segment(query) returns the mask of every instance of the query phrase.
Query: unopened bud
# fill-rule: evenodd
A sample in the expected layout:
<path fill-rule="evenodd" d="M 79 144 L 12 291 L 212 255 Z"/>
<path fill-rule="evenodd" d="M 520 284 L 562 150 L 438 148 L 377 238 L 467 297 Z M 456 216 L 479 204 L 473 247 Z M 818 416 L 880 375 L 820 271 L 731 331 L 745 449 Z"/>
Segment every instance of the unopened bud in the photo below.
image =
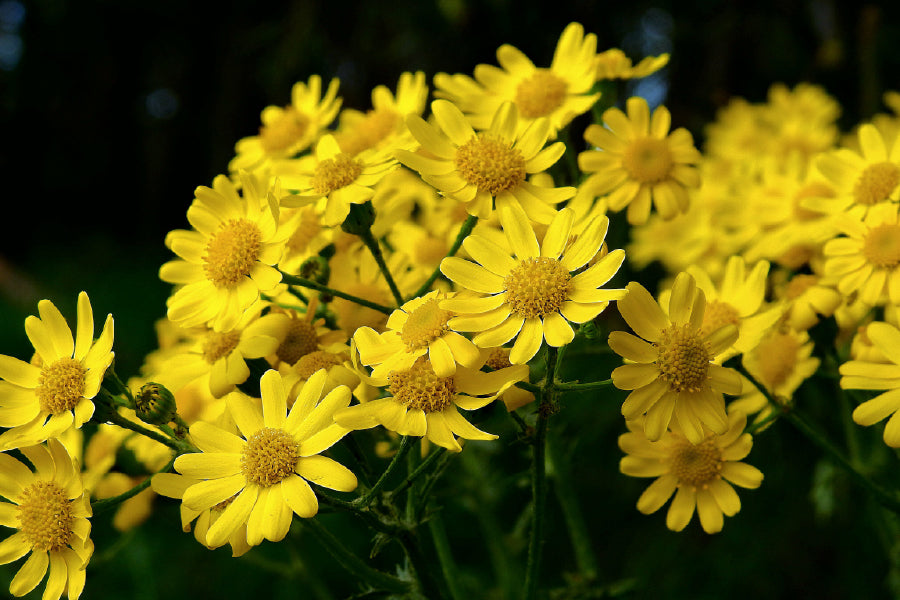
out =
<path fill-rule="evenodd" d="M 375 218 L 375 212 L 371 202 L 367 202 L 360 204 L 351 204 L 349 213 L 341 225 L 341 228 L 344 232 L 356 235 L 361 235 L 370 230 Z"/>
<path fill-rule="evenodd" d="M 176 402 L 173 394 L 167 388 L 160 384 L 151 382 L 143 385 L 135 398 L 135 408 L 138 418 L 147 423 L 157 425 L 166 424 L 173 420 L 177 413 Z"/>

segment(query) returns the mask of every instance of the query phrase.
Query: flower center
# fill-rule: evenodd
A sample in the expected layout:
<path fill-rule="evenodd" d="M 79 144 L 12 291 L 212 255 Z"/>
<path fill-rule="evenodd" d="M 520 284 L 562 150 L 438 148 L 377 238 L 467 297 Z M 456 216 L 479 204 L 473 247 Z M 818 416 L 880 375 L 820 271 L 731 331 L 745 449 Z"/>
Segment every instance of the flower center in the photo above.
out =
<path fill-rule="evenodd" d="M 808 290 L 813 287 L 818 283 L 819 277 L 814 275 L 806 274 L 798 274 L 793 277 L 788 284 L 785 293 L 785 298 L 789 300 L 793 300 L 801 296 Z"/>
<path fill-rule="evenodd" d="M 853 195 L 857 204 L 872 205 L 887 200 L 900 183 L 900 166 L 888 161 L 869 165 L 859 176 L 854 186 Z"/>
<path fill-rule="evenodd" d="M 206 248 L 204 270 L 208 279 L 217 287 L 222 288 L 234 287 L 250 274 L 259 257 L 262 244 L 262 235 L 258 226 L 252 221 L 245 219 L 231 219 L 220 226 L 218 231 L 211 237 Z"/>
<path fill-rule="evenodd" d="M 318 340 L 315 326 L 304 319 L 291 319 L 288 331 L 283 342 L 278 347 L 276 354 L 280 360 L 288 364 L 293 365 L 305 355 L 317 350 L 318 346 Z"/>
<path fill-rule="evenodd" d="M 395 131 L 400 120 L 400 115 L 395 111 L 384 108 L 368 111 L 364 118 L 356 125 L 354 129 L 336 137 L 341 150 L 350 155 L 355 155 L 367 149 L 375 147 Z"/>
<path fill-rule="evenodd" d="M 693 445 L 685 439 L 678 440 L 671 455 L 670 472 L 678 478 L 679 483 L 699 487 L 707 485 L 719 477 L 723 462 L 720 450 L 716 444 L 714 438 L 710 437 L 697 445 Z"/>
<path fill-rule="evenodd" d="M 661 377 L 668 382 L 671 390 L 678 392 L 686 391 L 691 392 L 698 392 L 707 380 L 709 363 L 711 358 L 709 350 L 698 332 L 692 331 L 689 325 L 678 326 L 672 325 L 663 331 L 661 340 L 657 343 L 658 353 L 657 364 Z"/>
<path fill-rule="evenodd" d="M 740 321 L 740 317 L 738 312 L 731 304 L 717 300 L 714 300 L 707 303 L 705 308 L 703 321 L 700 330 L 700 335 L 704 337 L 727 325 L 732 324 L 739 327 Z"/>
<path fill-rule="evenodd" d="M 343 364 L 343 357 L 340 355 L 321 350 L 316 350 L 301 357 L 294 366 L 295 372 L 299 375 L 301 379 L 307 380 L 316 372 L 321 369 L 328 369 L 334 366 Z"/>
<path fill-rule="evenodd" d="M 558 311 L 562 304 L 567 300 L 569 284 L 571 276 L 558 260 L 548 257 L 537 257 L 523 260 L 509 273 L 504 282 L 507 294 L 507 303 L 513 312 L 526 318 L 541 316 Z"/>
<path fill-rule="evenodd" d="M 72 533 L 73 517 L 71 509 L 71 503 L 67 498 L 66 491 L 53 481 L 38 481 L 24 489 L 18 508 L 18 529 L 32 546 L 34 551 L 47 552 L 58 552 L 67 547 Z"/>
<path fill-rule="evenodd" d="M 785 382 L 795 367 L 800 344 L 794 336 L 786 333 L 774 333 L 761 342 L 754 352 L 757 359 L 761 382 L 770 390 L 774 390 L 778 386 Z"/>
<path fill-rule="evenodd" d="M 212 331 L 208 333 L 202 347 L 202 351 L 203 357 L 209 364 L 213 364 L 217 361 L 229 355 L 237 346 L 240 340 L 241 335 L 240 331 L 233 330 L 233 331 L 222 333 Z"/>
<path fill-rule="evenodd" d="M 326 195 L 336 190 L 344 187 L 355 181 L 362 171 L 362 165 L 346 153 L 340 153 L 332 158 L 322 160 L 316 167 L 311 183 L 317 194 Z"/>
<path fill-rule="evenodd" d="M 510 350 L 508 348 L 498 347 L 492 350 L 492 351 L 484 364 L 494 370 L 510 367 L 512 365 L 509 359 Z"/>
<path fill-rule="evenodd" d="M 633 140 L 626 148 L 623 153 L 622 164 L 632 179 L 644 183 L 657 183 L 667 178 L 673 165 L 673 160 L 666 140 L 648 137 Z"/>
<path fill-rule="evenodd" d="M 260 127 L 259 134 L 260 142 L 263 149 L 267 154 L 279 154 L 286 150 L 304 136 L 309 124 L 309 118 L 300 113 L 292 106 L 287 106 L 279 117 L 268 124 Z"/>
<path fill-rule="evenodd" d="M 86 370 L 81 362 L 69 357 L 64 357 L 42 368 L 39 378 L 36 392 L 42 411 L 54 414 L 73 409 L 84 394 Z"/>
<path fill-rule="evenodd" d="M 269 487 L 281 481 L 294 473 L 299 456 L 299 446 L 292 436 L 282 429 L 277 428 L 265 427 L 256 432 L 248 438 L 246 447 L 243 451 L 241 459 L 242 472 L 248 481 L 264 487 Z"/>
<path fill-rule="evenodd" d="M 517 186 L 526 179 L 525 161 L 520 151 L 511 147 L 504 141 L 482 133 L 458 148 L 455 161 L 460 175 L 465 181 L 494 196 Z"/>
<path fill-rule="evenodd" d="M 439 308 L 439 302 L 437 298 L 431 298 L 410 313 L 401 331 L 401 338 L 407 347 L 407 351 L 411 352 L 419 348 L 427 347 L 430 343 L 441 336 L 447 329 L 447 321 L 453 316 L 450 312 Z"/>
<path fill-rule="evenodd" d="M 567 93 L 567 85 L 565 81 L 547 69 L 538 69 L 532 76 L 524 80 L 517 86 L 515 101 L 521 115 L 526 118 L 535 118 L 547 116 L 562 105 Z"/>
<path fill-rule="evenodd" d="M 877 267 L 890 269 L 900 264 L 900 225 L 892 224 L 882 224 L 871 229 L 864 239 L 863 254 L 869 263 Z"/>
<path fill-rule="evenodd" d="M 400 372 L 392 372 L 389 376 L 389 391 L 396 401 L 413 409 L 423 410 L 427 413 L 442 411 L 451 404 L 455 394 L 455 381 L 453 377 L 438 377 L 433 370 L 430 361 L 421 356 L 408 371 Z"/>

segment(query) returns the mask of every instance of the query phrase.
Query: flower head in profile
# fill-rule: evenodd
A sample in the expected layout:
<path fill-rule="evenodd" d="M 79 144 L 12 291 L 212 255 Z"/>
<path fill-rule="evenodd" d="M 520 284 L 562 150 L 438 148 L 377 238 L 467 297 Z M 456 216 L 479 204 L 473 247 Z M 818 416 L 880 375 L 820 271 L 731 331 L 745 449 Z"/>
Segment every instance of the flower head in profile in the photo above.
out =
<path fill-rule="evenodd" d="M 733 516 L 738 513 L 742 504 L 732 485 L 755 490 L 761 483 L 764 475 L 756 468 L 740 461 L 748 455 L 752 446 L 752 439 L 749 433 L 742 433 L 746 424 L 746 416 L 740 412 L 730 412 L 724 430 L 719 435 L 704 429 L 704 435 L 698 443 L 692 443 L 676 428 L 666 432 L 656 441 L 648 440 L 638 422 L 629 422 L 629 432 L 619 437 L 619 446 L 627 455 L 620 460 L 620 472 L 633 477 L 655 477 L 654 482 L 642 493 L 637 503 L 638 510 L 644 514 L 650 514 L 658 510 L 675 494 L 667 514 L 666 525 L 670 530 L 681 531 L 688 525 L 696 509 L 703 530 L 710 534 L 720 532 L 724 523 L 723 516 Z"/>
<path fill-rule="evenodd" d="M 557 162 L 565 151 L 564 143 L 558 142 L 544 148 L 549 134 L 549 122 L 544 119 L 535 120 L 525 129 L 519 127 L 519 112 L 512 103 L 504 103 L 497 107 L 485 131 L 476 134 L 457 106 L 445 100 L 436 100 L 431 104 L 437 126 L 431 125 L 416 115 L 406 119 L 411 133 L 432 158 L 420 153 L 398 150 L 396 154 L 401 163 L 420 173 L 423 179 L 444 194 L 464 203 L 469 214 L 488 219 L 494 209 L 500 210 L 507 206 L 520 207 L 534 221 L 547 224 L 553 217 L 555 205 L 575 195 L 575 187 L 539 187 L 526 180 L 527 175 L 544 171 Z"/>
<path fill-rule="evenodd" d="M 633 226 L 646 223 L 653 204 L 662 218 L 669 219 L 687 211 L 689 204 L 688 189 L 699 187 L 700 179 L 696 165 L 702 157 L 694 145 L 692 136 L 686 129 L 680 128 L 670 133 L 671 115 L 666 107 L 658 106 L 651 115 L 645 99 L 631 96 L 626 103 L 627 115 L 614 106 L 602 114 L 605 127 L 595 124 L 588 127 L 584 134 L 585 139 L 598 149 L 584 151 L 578 155 L 579 167 L 590 176 L 584 185 L 593 186 L 597 194 L 608 194 L 609 210 L 617 212 L 628 206 L 627 219 Z"/>
<path fill-rule="evenodd" d="M 217 331 L 227 331 L 233 328 L 260 297 L 260 293 L 272 291 L 281 280 L 281 274 L 274 266 L 281 258 L 290 231 L 279 226 L 279 217 L 276 197 L 279 193 L 277 186 L 270 189 L 264 181 L 243 172 L 241 179 L 241 193 L 223 174 L 214 179 L 212 188 L 201 186 L 195 190 L 196 198 L 186 214 L 194 230 L 173 230 L 166 236 L 166 245 L 180 258 L 165 263 L 159 270 L 161 280 L 181 286 L 167 300 L 169 319 L 185 328 L 208 324 Z"/>
<path fill-rule="evenodd" d="M 434 77 L 436 97 L 449 99 L 462 110 L 476 129 L 486 129 L 496 110 L 504 102 L 514 103 L 521 117 L 520 126 L 524 128 L 536 119 L 546 118 L 550 126 L 550 135 L 555 139 L 557 131 L 569 124 L 573 118 L 588 111 L 599 98 L 599 93 L 589 94 L 595 80 L 596 34 L 585 35 L 583 25 L 573 22 L 568 25 L 561 35 L 549 68 L 539 68 L 521 51 L 508 44 L 501 45 L 496 54 L 500 67 L 484 64 L 476 66 L 473 79 L 463 74 L 449 75 L 441 72 Z"/>
<path fill-rule="evenodd" d="M 31 553 L 10 583 L 10 594 L 19 597 L 31 592 L 48 574 L 43 600 L 58 600 L 64 591 L 70 600 L 79 599 L 85 584 L 85 569 L 95 547 L 90 539 L 91 524 L 89 520 L 91 513 L 90 498 L 83 486 L 79 470 L 61 442 L 55 438 L 46 444 L 25 447 L 18 449 L 34 467 L 33 471 L 20 461 L 6 454 L 0 454 L 0 495 L 10 502 L 0 502 L 0 526 L 15 529 L 15 533 L 0 542 L 0 564 L 7 564 Z"/>
<path fill-rule="evenodd" d="M 261 113 L 262 124 L 257 135 L 243 138 L 235 145 L 236 155 L 229 164 L 229 172 L 234 173 L 244 170 L 253 172 L 264 169 L 274 159 L 289 158 L 309 148 L 318 138 L 322 131 L 330 125 L 337 115 L 342 101 L 337 96 L 339 81 L 333 78 L 323 96 L 321 76 L 312 75 L 307 83 L 297 81 L 292 88 L 291 103 L 285 107 L 268 106 Z"/>
<path fill-rule="evenodd" d="M 630 362 L 613 370 L 612 381 L 617 388 L 631 391 L 622 406 L 622 413 L 628 421 L 646 415 L 643 424 L 645 434 L 652 441 L 659 440 L 674 420 L 682 434 L 693 444 L 700 444 L 705 437 L 704 427 L 716 434 L 723 434 L 728 428 L 723 392 L 733 395 L 741 393 L 741 381 L 738 372 L 713 363 L 715 357 L 734 343 L 738 334 L 735 324 L 727 324 L 706 333 L 701 330 L 706 302 L 703 292 L 698 290 L 693 278 L 688 273 L 680 273 L 673 284 L 668 316 L 644 287 L 634 282 L 627 284 L 628 295 L 616 304 L 620 313 L 637 336 L 621 331 L 611 332 L 608 341 L 610 348 Z"/>
<path fill-rule="evenodd" d="M 612 48 L 603 52 L 598 53 L 595 58 L 596 72 L 597 81 L 617 79 L 634 79 L 646 77 L 661 69 L 668 64 L 670 58 L 668 52 L 655 57 L 649 56 L 641 60 L 637 65 L 633 65 L 631 58 L 627 57 L 623 51 L 617 48 Z"/>
<path fill-rule="evenodd" d="M 334 412 L 349 405 L 351 393 L 345 385 L 335 388 L 322 397 L 326 376 L 325 370 L 318 371 L 302 387 L 289 412 L 286 392 L 282 377 L 277 371 L 269 370 L 260 378 L 261 406 L 249 397 L 234 392 L 226 401 L 229 412 L 239 430 L 239 435 L 202 420 L 190 426 L 191 439 L 202 452 L 178 456 L 174 466 L 181 475 L 200 481 L 184 490 L 182 502 L 191 511 L 202 512 L 228 502 L 216 521 L 209 526 L 205 541 L 210 547 L 222 546 L 244 524 L 247 529 L 247 543 L 253 547 L 264 540 L 279 541 L 287 534 L 294 514 L 308 519 L 318 512 L 318 500 L 309 482 L 338 491 L 351 491 L 357 487 L 356 477 L 346 467 L 320 454 L 342 438 L 349 430 L 333 423 Z"/>
<path fill-rule="evenodd" d="M 597 256 L 603 245 L 609 221 L 605 216 L 594 219 L 577 238 L 572 235 L 574 212 L 566 208 L 559 211 L 551 222 L 540 244 L 527 216 L 520 210 L 506 208 L 500 212 L 500 221 L 514 256 L 492 241 L 479 235 L 469 235 L 462 246 L 477 263 L 457 257 L 446 258 L 441 264 L 441 272 L 460 287 L 485 295 L 478 297 L 462 295 L 442 301 L 441 307 L 459 314 L 447 323 L 453 330 L 477 332 L 472 341 L 481 348 L 501 346 L 515 338 L 509 358 L 513 364 L 524 364 L 537 353 L 543 341 L 554 347 L 565 345 L 574 339 L 574 331 L 569 323 L 584 323 L 594 318 L 607 307 L 610 301 L 622 299 L 625 289 L 599 289 L 616 274 L 624 258 L 623 250 L 612 251 L 584 270 L 573 275 Z"/>
<path fill-rule="evenodd" d="M 57 307 L 48 300 L 39 301 L 38 308 L 40 317 L 28 316 L 25 321 L 26 333 L 35 350 L 35 356 L 31 363 L 0 354 L 0 427 L 10 428 L 0 436 L 0 449 L 9 449 L 24 445 L 33 445 L 59 436 L 72 426 L 79 428 L 93 416 L 94 408 L 93 399 L 99 392 L 104 375 L 113 358 L 112 348 L 114 331 L 112 315 L 108 316 L 99 338 L 94 341 L 94 321 L 90 301 L 86 292 L 80 292 L 77 304 L 77 328 L 74 339 L 71 329 Z"/>

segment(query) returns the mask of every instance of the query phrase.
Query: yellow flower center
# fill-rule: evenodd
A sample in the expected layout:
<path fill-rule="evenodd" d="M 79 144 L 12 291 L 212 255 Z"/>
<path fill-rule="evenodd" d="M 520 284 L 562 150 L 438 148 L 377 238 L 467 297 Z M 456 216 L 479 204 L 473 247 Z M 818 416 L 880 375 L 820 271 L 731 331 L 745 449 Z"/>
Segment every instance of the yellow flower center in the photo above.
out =
<path fill-rule="evenodd" d="M 401 116 L 395 111 L 383 108 L 369 111 L 353 130 L 335 136 L 342 151 L 350 155 L 355 155 L 367 149 L 374 148 L 396 130 Z"/>
<path fill-rule="evenodd" d="M 720 450 L 716 444 L 714 438 L 710 437 L 695 446 L 685 439 L 679 439 L 672 450 L 670 466 L 670 472 L 678 478 L 679 484 L 686 484 L 698 488 L 703 488 L 716 479 L 720 478 L 723 461 Z"/>
<path fill-rule="evenodd" d="M 714 300 L 707 303 L 704 313 L 704 316 L 700 331 L 700 335 L 704 337 L 726 325 L 732 324 L 736 326 L 740 326 L 740 317 L 738 311 L 730 303 Z"/>
<path fill-rule="evenodd" d="M 304 136 L 308 128 L 310 121 L 308 117 L 300 113 L 292 106 L 287 106 L 279 117 L 268 124 L 260 127 L 259 134 L 260 142 L 263 149 L 267 154 L 279 154 L 287 150 Z"/>
<path fill-rule="evenodd" d="M 648 137 L 633 140 L 623 151 L 622 165 L 632 179 L 642 183 L 657 183 L 667 178 L 673 166 L 673 159 L 666 140 Z"/>
<path fill-rule="evenodd" d="M 417 360 L 409 370 L 404 372 L 392 372 L 389 376 L 389 392 L 396 401 L 413 409 L 423 410 L 427 413 L 442 411 L 451 404 L 455 394 L 455 381 L 453 377 L 438 377 L 434 372 L 430 362 L 423 357 Z"/>
<path fill-rule="evenodd" d="M 241 337 L 241 332 L 235 330 L 222 333 L 212 331 L 207 334 L 202 346 L 202 356 L 210 365 L 227 356 L 237 347 Z"/>
<path fill-rule="evenodd" d="M 516 187 L 526 179 L 525 161 L 520 151 L 512 147 L 504 140 L 481 134 L 458 148 L 455 160 L 457 169 L 461 177 L 470 184 L 475 185 L 479 190 L 488 192 L 493 196 Z"/>
<path fill-rule="evenodd" d="M 241 457 L 242 472 L 248 481 L 264 487 L 268 487 L 280 482 L 295 472 L 296 465 L 299 457 L 299 444 L 284 429 L 265 427 L 249 437 Z"/>
<path fill-rule="evenodd" d="M 872 205 L 887 200 L 900 183 L 900 166 L 888 161 L 869 165 L 859 176 L 854 186 L 853 195 L 857 204 L 866 205 Z"/>
<path fill-rule="evenodd" d="M 432 298 L 423 303 L 411 313 L 409 314 L 406 322 L 403 326 L 401 332 L 401 338 L 407 347 L 407 351 L 411 352 L 419 348 L 427 347 L 430 343 L 440 337 L 447 329 L 447 323 L 452 315 L 449 311 L 440 309 L 438 299 Z"/>
<path fill-rule="evenodd" d="M 286 244 L 287 248 L 294 253 L 301 254 L 307 251 L 307 249 L 312 241 L 321 230 L 319 219 L 313 207 L 303 207 L 301 217 L 294 232 L 288 240 Z"/>
<path fill-rule="evenodd" d="M 494 370 L 510 367 L 512 365 L 509 359 L 509 349 L 501 347 L 498 347 L 492 350 L 485 363 L 485 365 Z"/>
<path fill-rule="evenodd" d="M 18 529 L 37 552 L 58 552 L 66 548 L 72 535 L 73 517 L 70 502 L 64 489 L 53 481 L 38 481 L 25 488 L 22 493 L 18 508 Z"/>
<path fill-rule="evenodd" d="M 562 105 L 566 97 L 567 89 L 567 83 L 548 69 L 537 69 L 534 74 L 520 83 L 516 90 L 515 103 L 521 115 L 526 118 L 535 118 L 547 116 Z"/>
<path fill-rule="evenodd" d="M 892 224 L 882 224 L 871 229 L 865 237 L 863 247 L 863 254 L 869 263 L 877 267 L 891 269 L 900 264 L 900 225 Z"/>
<path fill-rule="evenodd" d="M 312 187 L 318 194 L 325 195 L 350 184 L 355 181 L 362 171 L 362 164 L 355 160 L 348 153 L 340 153 L 332 158 L 322 160 L 316 167 L 312 180 Z"/>
<path fill-rule="evenodd" d="M 785 298 L 789 300 L 793 300 L 799 297 L 818 283 L 819 277 L 814 275 L 806 274 L 798 274 L 793 277 L 788 284 L 785 293 Z"/>
<path fill-rule="evenodd" d="M 513 312 L 526 318 L 541 316 L 558 311 L 561 306 L 568 298 L 570 275 L 558 260 L 548 257 L 537 257 L 523 260 L 509 273 L 504 282 L 507 295 L 507 303 Z"/>
<path fill-rule="evenodd" d="M 259 258 L 262 246 L 262 234 L 257 224 L 247 219 L 231 219 L 220 226 L 217 232 L 212 235 L 207 245 L 204 260 L 204 270 L 208 279 L 217 287 L 222 288 L 234 287 L 250 274 Z"/>
<path fill-rule="evenodd" d="M 328 369 L 334 366 L 343 364 L 344 358 L 340 355 L 321 350 L 316 350 L 301 357 L 294 366 L 294 370 L 302 379 L 307 380 L 316 372 L 321 369 Z"/>
<path fill-rule="evenodd" d="M 657 366 L 663 379 L 668 382 L 671 390 L 678 392 L 698 392 L 707 381 L 708 369 L 711 358 L 709 349 L 698 332 L 691 330 L 690 325 L 677 326 L 672 325 L 662 332 L 662 336 L 657 345 L 658 354 L 657 361 Z"/>
<path fill-rule="evenodd" d="M 36 392 L 42 411 L 54 414 L 73 409 L 84 395 L 86 370 L 81 362 L 69 357 L 64 357 L 43 367 L 39 376 Z"/>
<path fill-rule="evenodd" d="M 753 352 L 758 362 L 759 380 L 771 391 L 785 382 L 796 366 L 800 342 L 793 336 L 786 333 L 774 333 L 762 341 Z"/>
<path fill-rule="evenodd" d="M 304 319 L 291 319 L 288 331 L 283 342 L 279 346 L 276 351 L 277 357 L 282 361 L 288 364 L 293 365 L 305 355 L 317 350 L 318 346 L 318 338 L 315 326 Z"/>

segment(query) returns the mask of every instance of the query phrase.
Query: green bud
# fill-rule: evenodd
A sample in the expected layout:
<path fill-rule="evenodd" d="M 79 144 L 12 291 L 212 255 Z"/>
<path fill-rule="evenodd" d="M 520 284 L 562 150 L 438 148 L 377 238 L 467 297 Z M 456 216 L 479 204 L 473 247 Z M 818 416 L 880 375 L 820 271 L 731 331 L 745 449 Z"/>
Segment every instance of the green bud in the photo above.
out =
<path fill-rule="evenodd" d="M 370 201 L 360 204 L 351 204 L 349 214 L 341 225 L 341 229 L 347 233 L 357 235 L 361 235 L 370 230 L 375 218 L 375 212 Z"/>
<path fill-rule="evenodd" d="M 322 285 L 327 285 L 330 275 L 330 268 L 327 259 L 320 256 L 313 256 L 304 261 L 300 267 L 299 276 L 303 278 L 312 280 Z"/>
<path fill-rule="evenodd" d="M 166 424 L 173 420 L 177 413 L 176 402 L 173 394 L 165 387 L 160 384 L 151 382 L 143 385 L 135 398 L 135 408 L 137 416 L 143 421 L 149 424 L 158 425 Z"/>

